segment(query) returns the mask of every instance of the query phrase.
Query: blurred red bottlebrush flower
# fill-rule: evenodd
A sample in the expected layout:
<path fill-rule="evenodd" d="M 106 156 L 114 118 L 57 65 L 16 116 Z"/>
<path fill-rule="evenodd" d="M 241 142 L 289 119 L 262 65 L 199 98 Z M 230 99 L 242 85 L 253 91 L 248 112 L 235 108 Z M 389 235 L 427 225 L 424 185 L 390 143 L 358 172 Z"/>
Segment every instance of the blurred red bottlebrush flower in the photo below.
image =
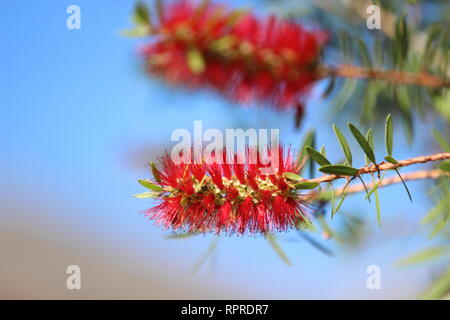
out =
<path fill-rule="evenodd" d="M 201 164 L 181 162 L 177 165 L 167 153 L 160 161 L 160 170 L 152 163 L 153 180 L 140 180 L 141 184 L 153 191 L 137 196 L 144 198 L 150 197 L 158 199 L 160 203 L 144 213 L 159 225 L 177 231 L 185 231 L 193 233 L 205 233 L 209 232 L 222 233 L 253 234 L 288 230 L 309 222 L 307 204 L 313 196 L 314 192 L 300 193 L 295 182 L 288 179 L 286 173 L 299 173 L 301 166 L 290 151 L 284 154 L 282 147 L 265 151 L 270 157 L 272 152 L 278 152 L 277 163 L 263 164 L 269 162 L 262 160 L 262 152 L 257 152 L 255 157 L 250 156 L 240 157 L 244 154 L 237 152 L 229 153 L 230 158 L 225 157 L 225 151 L 213 159 L 224 159 L 219 161 L 210 161 L 203 156 Z M 245 154 L 249 155 L 252 149 L 247 147 Z M 264 171 L 269 168 L 276 168 L 272 171 Z"/>
<path fill-rule="evenodd" d="M 325 32 L 309 31 L 293 21 L 278 19 L 272 16 L 262 19 L 249 12 L 243 12 L 239 10 L 229 10 L 225 6 L 206 2 L 200 4 L 190 1 L 182 0 L 166 5 L 158 26 L 152 26 L 152 34 L 156 36 L 156 41 L 143 47 L 142 52 L 145 58 L 148 72 L 162 76 L 171 84 L 179 84 L 191 87 L 207 87 L 215 89 L 228 98 L 243 103 L 251 102 L 266 103 L 282 108 L 293 107 L 304 95 L 310 86 L 318 77 L 316 71 L 320 51 L 328 36 Z"/>

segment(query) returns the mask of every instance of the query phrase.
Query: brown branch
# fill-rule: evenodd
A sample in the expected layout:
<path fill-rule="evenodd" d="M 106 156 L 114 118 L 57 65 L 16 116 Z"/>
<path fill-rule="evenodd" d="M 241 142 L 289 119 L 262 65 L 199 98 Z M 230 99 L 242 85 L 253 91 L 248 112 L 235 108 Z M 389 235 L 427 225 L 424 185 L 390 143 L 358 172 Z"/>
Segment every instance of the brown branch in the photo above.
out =
<path fill-rule="evenodd" d="M 399 161 L 395 164 L 389 163 L 384 161 L 379 164 L 375 165 L 374 164 L 362 167 L 358 171 L 357 176 L 364 174 L 390 170 L 415 164 L 424 163 L 435 161 L 445 160 L 450 159 L 450 153 L 440 153 L 436 154 L 417 157 Z M 314 182 L 319 183 L 330 182 L 339 179 L 345 178 L 349 178 L 349 176 L 330 174 L 326 174 L 320 177 L 308 180 L 308 182 Z"/>
<path fill-rule="evenodd" d="M 424 170 L 401 174 L 404 181 L 416 180 L 427 179 L 436 179 L 441 177 L 446 176 L 450 177 L 450 173 L 442 170 L 436 169 L 431 170 Z M 364 185 L 361 183 L 346 187 L 341 187 L 335 190 L 335 195 L 340 195 L 344 193 L 344 190 L 347 194 L 361 192 L 365 191 Z M 401 183 L 402 181 L 398 175 L 389 177 L 383 178 L 380 184 L 380 187 Z M 369 190 L 373 188 L 379 181 L 375 182 L 367 183 L 366 186 Z"/>
<path fill-rule="evenodd" d="M 424 86 L 434 88 L 450 88 L 450 80 L 445 78 L 426 73 L 418 73 L 418 74 L 395 70 L 386 70 L 374 69 L 350 65 L 342 65 L 335 67 L 323 67 L 320 71 L 321 77 L 328 77 L 330 76 L 347 78 L 368 79 L 377 79 L 399 84 Z"/>

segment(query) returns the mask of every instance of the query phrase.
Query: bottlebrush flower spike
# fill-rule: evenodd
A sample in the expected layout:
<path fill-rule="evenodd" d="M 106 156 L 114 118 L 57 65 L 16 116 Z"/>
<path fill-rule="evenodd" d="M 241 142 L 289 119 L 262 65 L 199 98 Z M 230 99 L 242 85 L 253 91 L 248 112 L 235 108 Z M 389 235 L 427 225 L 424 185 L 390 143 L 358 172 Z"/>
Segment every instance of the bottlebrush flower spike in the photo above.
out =
<path fill-rule="evenodd" d="M 152 27 L 152 33 L 155 37 L 155 41 L 143 47 L 141 51 L 146 60 L 147 71 L 152 74 L 160 75 L 170 83 L 190 87 L 208 87 L 216 90 L 226 97 L 242 103 L 252 102 L 265 103 L 281 108 L 294 107 L 305 94 L 310 86 L 318 77 L 316 70 L 320 51 L 328 36 L 325 32 L 309 31 L 293 21 L 278 19 L 272 16 L 261 19 L 249 12 L 243 12 L 239 10 L 229 10 L 225 6 L 204 1 L 200 3 L 184 0 L 166 4 L 158 25 Z"/>
<path fill-rule="evenodd" d="M 213 160 L 203 157 L 200 164 L 193 163 L 194 156 L 188 157 L 189 161 L 176 164 L 167 153 L 160 161 L 160 169 L 155 164 L 151 165 L 153 180 L 140 180 L 140 183 L 153 191 L 136 196 L 142 198 L 155 197 L 160 203 L 144 212 L 159 225 L 177 231 L 186 231 L 192 233 L 205 233 L 210 232 L 221 233 L 254 234 L 288 230 L 309 222 L 308 204 L 315 192 L 301 193 L 292 176 L 297 180 L 302 180 L 297 174 L 301 168 L 291 152 L 283 153 L 283 148 L 267 149 L 265 154 L 271 156 L 277 151 L 276 163 L 266 164 L 261 152 L 252 153 L 257 156 L 248 156 L 256 149 L 248 148 L 242 153 L 235 152 L 226 157 L 227 151 L 215 156 Z M 272 167 L 274 171 L 264 171 Z"/>

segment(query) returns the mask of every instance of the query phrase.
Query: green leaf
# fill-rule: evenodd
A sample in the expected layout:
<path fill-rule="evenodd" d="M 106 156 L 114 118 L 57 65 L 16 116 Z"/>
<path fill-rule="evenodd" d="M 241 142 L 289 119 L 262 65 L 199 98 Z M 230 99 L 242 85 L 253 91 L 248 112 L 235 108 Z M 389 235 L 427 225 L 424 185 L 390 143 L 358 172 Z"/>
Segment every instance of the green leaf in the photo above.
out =
<path fill-rule="evenodd" d="M 134 23 L 139 26 L 145 25 L 147 26 L 151 25 L 151 20 L 148 8 L 144 3 L 140 2 L 138 2 L 134 10 L 134 13 L 132 18 Z"/>
<path fill-rule="evenodd" d="M 442 150 L 446 152 L 450 152 L 450 145 L 449 143 L 440 132 L 435 129 L 433 129 L 432 132 L 432 134 L 434 138 L 442 149 Z"/>
<path fill-rule="evenodd" d="M 319 170 L 324 173 L 340 175 L 351 176 L 355 176 L 358 172 L 359 170 L 353 167 L 344 165 L 327 165 L 320 167 Z"/>
<path fill-rule="evenodd" d="M 360 54 L 363 65 L 370 68 L 372 67 L 372 62 L 371 57 L 369 53 L 369 51 L 365 43 L 361 38 L 356 38 L 357 42 L 359 54 Z"/>
<path fill-rule="evenodd" d="M 332 212 L 331 217 L 333 218 L 336 213 L 337 213 L 344 201 L 347 195 L 347 191 L 345 191 L 342 195 L 340 200 L 338 204 L 335 208 L 332 208 Z"/>
<path fill-rule="evenodd" d="M 376 164 L 376 160 L 373 149 L 370 145 L 369 143 L 363 135 L 353 124 L 349 123 L 348 124 L 349 128 L 351 132 L 369 159 L 371 161 L 375 164 Z"/>
<path fill-rule="evenodd" d="M 334 108 L 334 112 L 340 112 L 343 108 L 357 92 L 359 80 L 355 79 L 348 78 L 344 80 L 344 85 L 343 83 L 342 88 L 333 100 Z"/>
<path fill-rule="evenodd" d="M 176 233 L 170 234 L 164 237 L 167 239 L 184 239 L 196 236 L 198 234 L 196 233 L 191 232 L 187 232 L 185 233 Z"/>
<path fill-rule="evenodd" d="M 144 193 L 132 195 L 135 197 L 141 199 L 151 198 L 155 198 L 158 197 L 158 194 L 153 192 L 144 192 Z"/>
<path fill-rule="evenodd" d="M 347 141 L 345 137 L 336 125 L 333 124 L 333 129 L 338 140 L 344 153 L 348 164 L 351 165 L 352 165 L 352 153 Z"/>
<path fill-rule="evenodd" d="M 339 47 L 341 52 L 343 56 L 343 62 L 347 64 L 351 63 L 353 56 L 352 51 L 353 47 L 351 45 L 352 40 L 348 32 L 344 31 L 340 31 L 337 36 L 338 36 Z"/>
<path fill-rule="evenodd" d="M 380 178 L 374 185 L 371 190 L 367 193 L 364 199 L 366 199 L 372 195 L 379 187 L 381 185 L 382 181 L 384 178 L 386 171 L 385 171 Z"/>
<path fill-rule="evenodd" d="M 447 225 L 448 221 L 449 220 L 445 217 L 443 217 L 438 223 L 434 225 L 434 227 L 431 232 L 429 236 L 429 239 L 431 239 L 435 237 L 439 232 L 443 230 L 443 228 Z"/>
<path fill-rule="evenodd" d="M 136 26 L 135 28 L 131 29 L 124 30 L 120 31 L 121 36 L 128 37 L 135 37 L 139 38 L 142 37 L 146 37 L 150 35 L 151 34 L 151 30 L 149 26 L 147 25 L 143 25 L 141 26 Z"/>
<path fill-rule="evenodd" d="M 386 119 L 385 128 L 385 136 L 386 150 L 388 155 L 391 156 L 392 156 L 393 150 L 393 124 L 392 119 L 390 114 L 389 114 Z"/>
<path fill-rule="evenodd" d="M 381 228 L 381 209 L 380 204 L 379 197 L 377 189 L 375 189 L 375 193 L 374 195 L 375 199 L 376 211 L 377 215 L 377 219 L 378 227 Z"/>
<path fill-rule="evenodd" d="M 447 208 L 450 203 L 448 202 L 446 198 L 443 198 L 429 211 L 426 216 L 421 219 L 421 224 L 425 224 L 430 223 L 438 218 L 442 216 L 442 212 Z"/>
<path fill-rule="evenodd" d="M 319 184 L 320 183 L 308 182 L 303 182 L 295 185 L 295 188 L 301 190 L 312 189 L 316 188 Z"/>
<path fill-rule="evenodd" d="M 283 262 L 284 262 L 289 266 L 291 266 L 292 265 L 289 259 L 280 246 L 278 242 L 274 236 L 270 234 L 266 233 L 266 238 L 269 243 L 274 250 Z"/>
<path fill-rule="evenodd" d="M 385 50 L 383 47 L 383 37 L 379 35 L 376 35 L 375 38 L 374 49 L 374 53 L 375 59 L 377 66 L 383 66 L 384 64 L 384 56 Z"/>
<path fill-rule="evenodd" d="M 303 160 L 307 153 L 306 148 L 307 146 L 315 148 L 315 130 L 312 129 L 307 132 L 302 144 L 299 154 L 298 159 L 298 164 L 301 164 Z M 310 177 L 312 177 L 314 173 L 314 162 L 309 160 L 308 159 L 309 165 L 309 173 Z"/>
<path fill-rule="evenodd" d="M 326 88 L 323 93 L 322 97 L 325 98 L 329 96 L 333 90 L 335 86 L 336 81 L 336 77 L 332 75 L 330 76 L 330 80 Z"/>
<path fill-rule="evenodd" d="M 377 103 L 378 98 L 383 87 L 383 84 L 376 80 L 369 80 L 364 90 L 362 103 L 361 106 L 361 121 L 368 122 L 372 122 L 374 116 L 376 112 L 375 108 Z"/>
<path fill-rule="evenodd" d="M 192 268 L 191 272 L 194 274 L 200 269 L 203 264 L 207 259 L 213 252 L 216 248 L 219 242 L 219 238 L 217 238 L 212 241 L 207 249 L 201 257 L 200 255 L 200 257 Z"/>
<path fill-rule="evenodd" d="M 331 164 L 327 158 L 319 152 L 311 147 L 306 147 L 306 150 L 310 157 L 320 165 L 322 166 L 324 165 Z"/>
<path fill-rule="evenodd" d="M 398 164 L 398 161 L 391 156 L 385 156 L 384 159 L 388 162 L 394 164 Z"/>
<path fill-rule="evenodd" d="M 362 177 L 360 176 L 358 176 L 358 177 L 362 184 L 366 192 L 366 196 L 369 202 L 371 202 L 369 191 L 367 188 L 367 187 Z"/>
<path fill-rule="evenodd" d="M 290 172 L 286 172 L 285 175 L 286 178 L 290 180 L 297 181 L 302 181 L 305 179 L 300 176 L 296 174 Z"/>
<path fill-rule="evenodd" d="M 450 287 L 450 270 L 446 271 L 442 276 L 435 280 L 431 287 L 425 292 L 422 298 L 424 299 L 435 300 L 443 298 L 448 292 Z"/>
<path fill-rule="evenodd" d="M 158 169 L 157 168 L 156 164 L 154 162 L 150 162 L 149 164 L 154 178 L 156 181 L 156 182 L 161 183 L 160 173 Z"/>
<path fill-rule="evenodd" d="M 156 191 L 164 191 L 164 189 L 157 185 L 147 180 L 138 180 L 139 183 L 143 186 L 151 190 Z"/>
<path fill-rule="evenodd" d="M 335 203 L 336 201 L 335 190 L 334 190 L 332 182 L 330 182 L 329 185 L 330 185 L 331 193 L 331 197 L 330 202 L 331 206 L 332 216 L 333 218 L 333 213 L 335 210 Z"/>
<path fill-rule="evenodd" d="M 201 52 L 198 49 L 192 48 L 187 51 L 187 59 L 188 65 L 191 71 L 196 74 L 200 74 L 200 73 L 204 72 L 206 66 L 205 63 L 204 59 Z"/>
<path fill-rule="evenodd" d="M 406 184 L 398 170 L 396 168 L 394 169 L 402 182 L 403 186 L 404 186 L 410 200 L 412 203 L 412 197 L 408 188 Z"/>
<path fill-rule="evenodd" d="M 395 63 L 401 66 L 406 62 L 408 55 L 409 44 L 410 40 L 408 27 L 405 13 L 404 15 L 403 13 L 398 19 L 395 27 L 394 58 Z"/>
<path fill-rule="evenodd" d="M 396 267 L 402 267 L 414 265 L 424 263 L 441 257 L 450 254 L 450 246 L 437 246 L 435 247 L 431 247 L 413 254 L 408 257 L 404 258 L 397 262 Z"/>
<path fill-rule="evenodd" d="M 450 161 L 445 161 L 443 162 L 437 167 L 441 170 L 448 172 L 450 172 Z"/>
<path fill-rule="evenodd" d="M 318 241 L 316 241 L 313 237 L 309 236 L 306 232 L 302 231 L 299 230 L 298 232 L 301 237 L 314 247 L 323 253 L 329 256 L 333 256 L 334 255 L 332 251 L 328 248 L 323 245 Z"/>
<path fill-rule="evenodd" d="M 367 131 L 366 135 L 366 139 L 372 149 L 374 148 L 374 141 L 373 130 L 371 128 Z M 366 154 L 365 157 L 366 164 L 369 164 L 370 162 L 370 158 L 369 160 Z"/>

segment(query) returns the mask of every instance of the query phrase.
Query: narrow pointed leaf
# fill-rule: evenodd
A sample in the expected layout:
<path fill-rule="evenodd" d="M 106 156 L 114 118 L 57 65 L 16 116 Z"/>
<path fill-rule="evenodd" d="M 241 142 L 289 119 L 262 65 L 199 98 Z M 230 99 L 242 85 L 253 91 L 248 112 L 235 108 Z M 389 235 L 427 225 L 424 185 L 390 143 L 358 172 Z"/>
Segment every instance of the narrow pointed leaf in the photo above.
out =
<path fill-rule="evenodd" d="M 291 266 L 292 265 L 290 261 L 290 260 L 282 249 L 278 242 L 274 236 L 270 234 L 266 234 L 266 238 L 269 243 L 274 250 L 283 262 L 284 262 L 289 266 Z"/>
<path fill-rule="evenodd" d="M 398 164 L 398 161 L 391 156 L 385 156 L 384 159 L 388 162 L 394 164 Z"/>
<path fill-rule="evenodd" d="M 161 183 L 161 179 L 159 170 L 157 168 L 155 163 L 154 162 L 150 162 L 149 164 L 154 178 L 156 181 L 156 182 Z"/>
<path fill-rule="evenodd" d="M 306 147 L 306 150 L 310 157 L 320 165 L 322 166 L 324 165 L 331 164 L 327 158 L 319 152 L 311 147 Z"/>
<path fill-rule="evenodd" d="M 381 228 L 381 210 L 379 198 L 378 191 L 376 188 L 374 192 L 375 202 L 376 207 L 377 219 L 378 227 Z"/>
<path fill-rule="evenodd" d="M 167 239 L 184 239 L 196 236 L 198 234 L 191 232 L 188 232 L 184 233 L 178 233 L 170 234 L 164 237 Z"/>
<path fill-rule="evenodd" d="M 360 54 L 363 65 L 369 68 L 373 67 L 372 66 L 372 60 L 367 47 L 365 43 L 361 38 L 357 38 L 357 42 L 359 54 Z"/>
<path fill-rule="evenodd" d="M 358 173 L 358 169 L 355 168 L 350 166 L 342 165 L 326 165 L 319 168 L 319 172 L 320 171 L 324 173 L 349 176 L 354 176 Z"/>
<path fill-rule="evenodd" d="M 406 184 L 401 175 L 397 169 L 395 169 L 395 170 L 399 177 L 402 182 L 403 186 L 404 186 L 406 191 L 407 191 L 408 196 L 411 202 L 412 202 L 412 197 L 408 188 Z"/>
<path fill-rule="evenodd" d="M 371 128 L 367 131 L 366 135 L 366 139 L 372 149 L 374 148 L 374 141 L 373 130 Z M 365 157 L 366 164 L 368 164 L 370 163 L 370 159 L 369 159 L 366 154 Z"/>
<path fill-rule="evenodd" d="M 138 180 L 139 183 L 143 186 L 151 190 L 156 191 L 164 191 L 164 189 L 157 185 L 147 180 Z"/>
<path fill-rule="evenodd" d="M 370 193 L 366 194 L 365 199 L 372 195 L 375 191 L 377 191 L 382 182 L 383 178 L 384 180 L 385 173 L 384 171 L 380 179 L 377 181 L 369 192 Z"/>
<path fill-rule="evenodd" d="M 405 258 L 404 258 L 397 262 L 397 267 L 404 267 L 418 264 L 427 262 L 441 257 L 449 254 L 450 246 L 435 246 L 418 252 L 411 255 Z"/>
<path fill-rule="evenodd" d="M 301 190 L 313 189 L 317 187 L 319 184 L 320 183 L 308 182 L 302 182 L 295 185 L 295 187 L 296 189 Z"/>
<path fill-rule="evenodd" d="M 209 246 L 205 252 L 198 260 L 192 268 L 191 272 L 194 274 L 198 271 L 207 259 L 213 252 L 216 248 L 219 242 L 219 238 L 216 238 L 211 242 Z"/>
<path fill-rule="evenodd" d="M 296 174 L 290 172 L 286 172 L 285 175 L 286 178 L 290 180 L 297 181 L 303 181 L 304 179 L 300 176 Z"/>
<path fill-rule="evenodd" d="M 390 114 L 389 114 L 386 119 L 385 128 L 385 135 L 386 151 L 389 156 L 392 156 L 393 150 L 393 124 L 392 119 Z"/>
<path fill-rule="evenodd" d="M 448 172 L 450 172 L 450 161 L 445 161 L 443 162 L 437 167 L 441 170 Z"/>
<path fill-rule="evenodd" d="M 302 162 L 307 154 L 306 147 L 315 147 L 315 130 L 309 130 L 306 135 L 304 139 L 299 153 L 298 160 L 298 164 L 302 163 Z M 310 160 L 309 161 L 309 173 L 311 178 L 314 172 L 314 162 Z"/>
<path fill-rule="evenodd" d="M 338 204 L 332 211 L 332 219 L 336 213 L 337 213 L 344 201 L 347 195 L 347 191 L 345 191 L 342 195 L 340 200 Z"/>
<path fill-rule="evenodd" d="M 335 195 L 335 190 L 334 190 L 332 182 L 328 183 L 330 184 L 331 194 L 331 201 L 330 199 L 331 209 L 332 214 L 331 216 L 333 219 L 333 213 L 335 209 L 336 196 Z"/>
<path fill-rule="evenodd" d="M 132 195 L 135 197 L 141 199 L 151 198 L 155 198 L 158 197 L 158 194 L 153 192 L 144 192 L 144 193 Z"/>
<path fill-rule="evenodd" d="M 120 31 L 121 36 L 126 37 L 135 38 L 139 38 L 146 37 L 150 35 L 151 35 L 151 30 L 149 26 L 141 25 L 143 26 L 138 26 L 132 29 L 129 29 Z"/>
<path fill-rule="evenodd" d="M 349 123 L 348 125 L 351 132 L 371 162 L 372 161 L 375 165 L 376 161 L 376 160 L 373 149 L 370 145 L 369 143 L 364 136 L 353 124 Z"/>
<path fill-rule="evenodd" d="M 333 124 L 333 129 L 338 140 L 344 153 L 348 164 L 351 165 L 352 165 L 352 153 L 347 141 L 345 137 L 336 125 Z"/>
<path fill-rule="evenodd" d="M 304 232 L 303 231 L 299 231 L 300 236 L 309 243 L 323 253 L 329 256 L 333 256 L 334 255 L 332 251 L 328 248 L 324 246 L 318 241 L 317 241 L 313 238 Z"/>
<path fill-rule="evenodd" d="M 450 270 L 446 271 L 442 276 L 435 280 L 431 287 L 426 291 L 422 297 L 423 299 L 432 300 L 442 299 L 447 294 L 450 287 Z"/>
<path fill-rule="evenodd" d="M 362 184 L 366 192 L 366 196 L 369 202 L 371 202 L 370 196 L 369 194 L 369 190 L 368 190 L 366 185 L 362 177 L 360 176 L 358 176 L 358 177 Z"/>
<path fill-rule="evenodd" d="M 448 219 L 447 218 L 443 218 L 436 224 L 435 224 L 429 236 L 429 239 L 432 239 L 442 231 L 447 224 L 448 223 Z"/>
<path fill-rule="evenodd" d="M 450 152 L 450 144 L 444 137 L 440 132 L 435 129 L 433 129 L 432 132 L 433 137 L 442 149 L 442 150 L 446 152 Z"/>
<path fill-rule="evenodd" d="M 443 210 L 444 212 L 449 203 L 446 200 L 446 198 L 440 199 L 436 206 L 431 209 L 427 214 L 426 216 L 421 219 L 421 224 L 426 224 L 431 222 L 441 217 Z"/>
<path fill-rule="evenodd" d="M 144 3 L 140 2 L 136 5 L 133 16 L 133 21 L 136 25 L 140 26 L 145 25 L 151 25 L 151 20 L 148 8 Z"/>

